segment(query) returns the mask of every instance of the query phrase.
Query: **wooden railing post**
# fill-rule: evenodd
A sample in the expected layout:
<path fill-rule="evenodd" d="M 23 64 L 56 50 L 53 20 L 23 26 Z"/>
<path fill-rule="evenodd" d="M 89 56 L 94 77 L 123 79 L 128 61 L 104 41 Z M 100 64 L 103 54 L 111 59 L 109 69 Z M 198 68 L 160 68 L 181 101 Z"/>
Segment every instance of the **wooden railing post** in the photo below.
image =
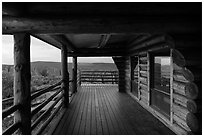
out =
<path fill-rule="evenodd" d="M 63 96 L 64 107 L 67 108 L 69 104 L 69 78 L 68 67 L 67 63 L 68 65 L 67 58 L 67 49 L 65 45 L 62 45 L 61 50 L 61 56 L 62 72 L 62 82 L 63 94 L 64 98 Z"/>
<path fill-rule="evenodd" d="M 30 135 L 31 133 L 31 101 L 30 84 L 31 80 L 30 63 L 30 35 L 24 33 L 14 34 L 14 105 L 20 105 L 20 109 L 14 113 L 14 119 L 15 123 L 21 122 L 20 130 L 22 134 Z"/>
<path fill-rule="evenodd" d="M 79 84 L 81 87 L 81 71 L 79 71 Z"/>
<path fill-rule="evenodd" d="M 72 65 L 73 63 L 72 68 L 73 66 L 72 70 L 73 70 L 72 76 L 73 84 L 72 89 L 73 93 L 77 92 L 77 58 L 75 55 L 73 58 L 73 62 Z"/>

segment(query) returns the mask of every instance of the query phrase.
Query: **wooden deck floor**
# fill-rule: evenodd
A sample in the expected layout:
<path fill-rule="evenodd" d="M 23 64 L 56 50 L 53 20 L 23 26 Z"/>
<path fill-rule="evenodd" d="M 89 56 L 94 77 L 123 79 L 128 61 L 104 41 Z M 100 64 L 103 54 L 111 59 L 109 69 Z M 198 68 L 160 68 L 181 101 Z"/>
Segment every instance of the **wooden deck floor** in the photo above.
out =
<path fill-rule="evenodd" d="M 68 135 L 72 134 L 77 135 L 77 134 L 82 135 L 91 135 L 97 134 L 101 135 L 116 134 L 114 135 L 126 134 L 139 135 L 148 134 L 152 135 L 153 134 L 175 134 L 148 112 L 144 109 L 135 101 L 131 97 L 125 93 L 119 93 L 117 85 L 83 85 L 80 91 L 76 94 L 71 103 L 68 110 L 66 110 L 65 114 L 62 118 L 54 133 L 58 135 L 61 134 Z"/>

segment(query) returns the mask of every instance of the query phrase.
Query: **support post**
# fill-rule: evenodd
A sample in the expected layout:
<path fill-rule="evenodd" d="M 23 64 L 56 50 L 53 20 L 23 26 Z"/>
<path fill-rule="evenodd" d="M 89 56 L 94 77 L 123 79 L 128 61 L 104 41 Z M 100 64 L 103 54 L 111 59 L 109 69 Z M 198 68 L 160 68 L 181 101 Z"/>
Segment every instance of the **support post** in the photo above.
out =
<path fill-rule="evenodd" d="M 131 56 L 133 57 L 130 57 L 130 61 L 131 65 L 130 63 L 131 71 L 130 78 L 131 76 L 130 80 L 131 78 L 131 93 L 133 88 L 132 84 L 132 80 L 133 82 L 135 78 L 135 74 L 134 71 L 138 62 L 136 57 L 135 56 Z"/>
<path fill-rule="evenodd" d="M 122 57 L 113 57 L 113 59 L 118 69 L 119 73 L 119 81 L 118 85 L 119 89 L 119 92 L 130 92 L 131 88 L 130 86 L 131 86 L 130 82 L 131 84 L 130 64 L 130 57 L 128 56 L 124 56 Z"/>
<path fill-rule="evenodd" d="M 62 81 L 63 95 L 64 97 L 63 96 L 64 107 L 67 108 L 69 104 L 69 77 L 67 61 L 67 49 L 65 45 L 62 45 L 61 50 L 61 55 L 62 71 Z"/>
<path fill-rule="evenodd" d="M 73 84 L 72 88 L 72 92 L 75 93 L 77 92 L 77 58 L 75 55 L 73 58 L 72 68 L 73 66 L 72 71 L 73 71 L 72 76 Z"/>
<path fill-rule="evenodd" d="M 24 33 L 14 34 L 14 105 L 20 105 L 20 109 L 14 113 L 14 119 L 15 123 L 19 122 L 21 123 L 20 130 L 22 134 L 26 135 L 30 135 L 31 133 L 31 101 L 30 84 L 31 80 L 30 63 L 30 35 Z"/>

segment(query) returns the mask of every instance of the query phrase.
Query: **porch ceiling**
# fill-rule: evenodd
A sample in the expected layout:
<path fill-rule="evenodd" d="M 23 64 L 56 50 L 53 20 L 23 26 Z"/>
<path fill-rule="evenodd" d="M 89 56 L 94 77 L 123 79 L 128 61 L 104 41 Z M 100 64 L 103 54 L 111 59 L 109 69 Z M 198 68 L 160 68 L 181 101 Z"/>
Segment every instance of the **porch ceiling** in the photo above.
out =
<path fill-rule="evenodd" d="M 3 2 L 2 7 L 2 30 L 3 34 L 13 34 L 21 32 L 25 32 L 29 33 L 35 37 L 60 49 L 62 45 L 66 45 L 70 56 L 73 55 L 83 56 L 94 55 L 114 56 L 127 54 L 123 52 L 133 43 L 135 39 L 143 37 L 146 38 L 151 34 L 178 34 L 180 35 L 188 33 L 193 33 L 201 32 L 201 9 L 200 4 L 194 3 L 119 3 L 61 3 L 63 2 L 55 3 L 15 3 Z M 101 52 L 101 54 L 96 54 Z"/>

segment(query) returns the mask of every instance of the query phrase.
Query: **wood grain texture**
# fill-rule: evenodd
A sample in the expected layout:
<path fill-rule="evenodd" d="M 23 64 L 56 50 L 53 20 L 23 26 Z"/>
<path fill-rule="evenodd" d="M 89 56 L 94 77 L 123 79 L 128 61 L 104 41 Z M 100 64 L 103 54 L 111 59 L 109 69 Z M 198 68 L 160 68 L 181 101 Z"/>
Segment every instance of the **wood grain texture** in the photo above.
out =
<path fill-rule="evenodd" d="M 164 134 L 175 134 L 171 131 L 150 114 L 137 103 L 127 94 L 118 92 L 116 84 L 82 84 L 81 90 L 77 92 L 73 100 L 70 104 L 69 108 L 61 120 L 54 133 L 56 135 L 62 134 L 65 135 L 79 135 L 77 134 L 86 135 L 84 134 L 93 135 L 137 135 L 150 134 L 148 135 L 157 134 L 157 135 Z"/>
<path fill-rule="evenodd" d="M 63 96 L 64 107 L 67 108 L 69 104 L 69 77 L 68 68 L 67 63 L 68 65 L 67 60 L 67 49 L 65 45 L 62 45 L 61 50 L 61 57 L 62 73 L 62 82 L 63 94 L 64 98 Z"/>
<path fill-rule="evenodd" d="M 14 37 L 14 105 L 20 105 L 20 109 L 14 113 L 14 119 L 15 123 L 21 123 L 20 130 L 22 133 L 23 134 L 31 134 L 31 101 L 30 84 L 31 79 L 30 64 L 30 36 L 29 34 L 21 33 L 19 34 L 15 34 Z"/>

